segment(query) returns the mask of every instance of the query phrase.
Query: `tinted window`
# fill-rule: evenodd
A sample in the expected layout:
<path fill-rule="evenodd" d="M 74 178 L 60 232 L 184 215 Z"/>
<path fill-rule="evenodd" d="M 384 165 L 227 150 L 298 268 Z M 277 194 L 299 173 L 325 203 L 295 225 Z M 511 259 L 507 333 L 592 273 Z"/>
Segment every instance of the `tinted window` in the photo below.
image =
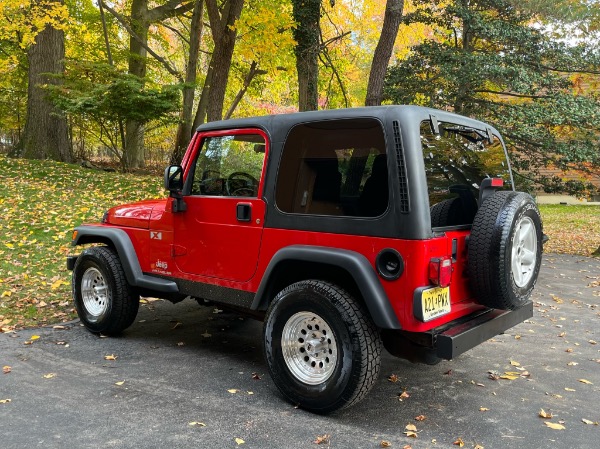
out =
<path fill-rule="evenodd" d="M 493 143 L 488 143 L 487 132 L 449 123 L 439 122 L 440 134 L 436 135 L 432 132 L 429 120 L 421 123 L 421 138 L 428 185 L 433 227 L 471 224 L 478 207 L 479 185 L 485 177 L 503 178 L 505 187 L 510 187 L 510 177 L 503 147 L 498 138 L 493 138 Z"/>
<path fill-rule="evenodd" d="M 265 141 L 261 135 L 239 135 L 212 137 L 208 137 L 203 140 L 201 149 L 195 165 L 191 195 L 227 196 L 256 197 L 261 176 L 265 152 Z"/>
<path fill-rule="evenodd" d="M 291 130 L 285 143 L 279 169 L 276 190 L 276 204 L 283 212 L 304 214 L 375 217 L 384 213 L 388 205 L 388 181 L 387 158 L 383 131 L 379 122 L 373 119 L 353 119 L 351 120 L 336 120 L 298 125 Z"/>

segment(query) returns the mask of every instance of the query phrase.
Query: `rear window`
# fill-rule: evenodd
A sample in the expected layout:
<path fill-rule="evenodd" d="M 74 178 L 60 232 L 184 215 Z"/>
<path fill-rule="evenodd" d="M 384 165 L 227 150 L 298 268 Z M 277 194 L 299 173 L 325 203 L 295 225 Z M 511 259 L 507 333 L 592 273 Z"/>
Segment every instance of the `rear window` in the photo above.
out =
<path fill-rule="evenodd" d="M 388 208 L 388 173 L 386 147 L 383 130 L 379 120 L 363 118 L 359 119 L 333 120 L 296 125 L 290 132 L 284 146 L 278 174 L 276 189 L 276 202 L 279 209 L 284 212 L 301 214 L 347 216 L 375 217 L 383 214 Z"/>
<path fill-rule="evenodd" d="M 487 132 L 446 122 L 439 122 L 439 134 L 434 134 L 429 121 L 422 121 L 420 130 L 428 187 L 429 201 L 432 212 L 432 226 L 449 226 L 471 224 L 478 207 L 479 186 L 484 177 L 503 178 L 505 188 L 511 188 L 510 172 L 503 147 L 498 137 L 494 135 L 493 144 L 488 141 Z"/>

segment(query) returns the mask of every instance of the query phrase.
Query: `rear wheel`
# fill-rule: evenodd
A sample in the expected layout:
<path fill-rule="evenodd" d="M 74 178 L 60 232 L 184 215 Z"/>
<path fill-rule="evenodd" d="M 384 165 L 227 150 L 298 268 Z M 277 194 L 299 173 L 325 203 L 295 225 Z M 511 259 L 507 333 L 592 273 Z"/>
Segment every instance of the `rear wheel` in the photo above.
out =
<path fill-rule="evenodd" d="M 131 325 L 135 319 L 139 306 L 139 297 L 127 282 L 120 260 L 114 251 L 107 247 L 93 247 L 84 250 L 78 258 L 73 270 L 72 285 L 74 301 L 80 320 L 90 331 L 110 335 L 118 334 Z"/>
<path fill-rule="evenodd" d="M 264 326 L 264 349 L 270 373 L 276 385 L 287 399 L 305 409 L 319 413 L 326 413 L 355 404 L 366 395 L 377 379 L 380 366 L 381 344 L 379 333 L 367 312 L 347 292 L 335 285 L 324 281 L 308 280 L 293 284 L 279 293 L 269 307 Z"/>
<path fill-rule="evenodd" d="M 539 211 L 532 197 L 528 193 L 504 192 L 497 192 L 487 199 L 480 208 L 473 223 L 469 244 L 468 267 L 471 285 L 479 302 L 489 307 L 501 309 L 514 309 L 523 305 L 529 298 L 537 279 L 541 264 L 542 244 L 542 223 Z"/>

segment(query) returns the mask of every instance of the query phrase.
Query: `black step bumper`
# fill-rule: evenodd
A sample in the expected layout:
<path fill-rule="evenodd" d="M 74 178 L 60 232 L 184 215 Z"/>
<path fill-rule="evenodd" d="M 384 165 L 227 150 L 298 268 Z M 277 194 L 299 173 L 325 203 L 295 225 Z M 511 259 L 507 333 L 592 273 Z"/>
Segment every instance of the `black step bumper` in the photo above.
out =
<path fill-rule="evenodd" d="M 533 303 L 529 302 L 520 308 L 515 310 L 500 310 L 492 309 L 469 320 L 456 325 L 447 330 L 436 335 L 435 340 L 437 355 L 442 358 L 450 360 L 495 336 L 532 317 L 533 315 Z"/>

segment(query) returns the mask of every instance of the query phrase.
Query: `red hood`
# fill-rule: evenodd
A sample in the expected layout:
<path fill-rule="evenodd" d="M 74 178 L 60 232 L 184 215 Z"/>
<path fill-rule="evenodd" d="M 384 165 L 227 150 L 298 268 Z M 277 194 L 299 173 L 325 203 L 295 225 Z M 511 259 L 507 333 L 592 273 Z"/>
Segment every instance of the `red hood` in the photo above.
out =
<path fill-rule="evenodd" d="M 164 200 L 147 200 L 129 204 L 117 206 L 109 209 L 106 223 L 119 226 L 131 227 L 148 229 L 152 211 L 155 208 L 159 208 L 164 209 L 167 200 L 163 199 Z"/>

